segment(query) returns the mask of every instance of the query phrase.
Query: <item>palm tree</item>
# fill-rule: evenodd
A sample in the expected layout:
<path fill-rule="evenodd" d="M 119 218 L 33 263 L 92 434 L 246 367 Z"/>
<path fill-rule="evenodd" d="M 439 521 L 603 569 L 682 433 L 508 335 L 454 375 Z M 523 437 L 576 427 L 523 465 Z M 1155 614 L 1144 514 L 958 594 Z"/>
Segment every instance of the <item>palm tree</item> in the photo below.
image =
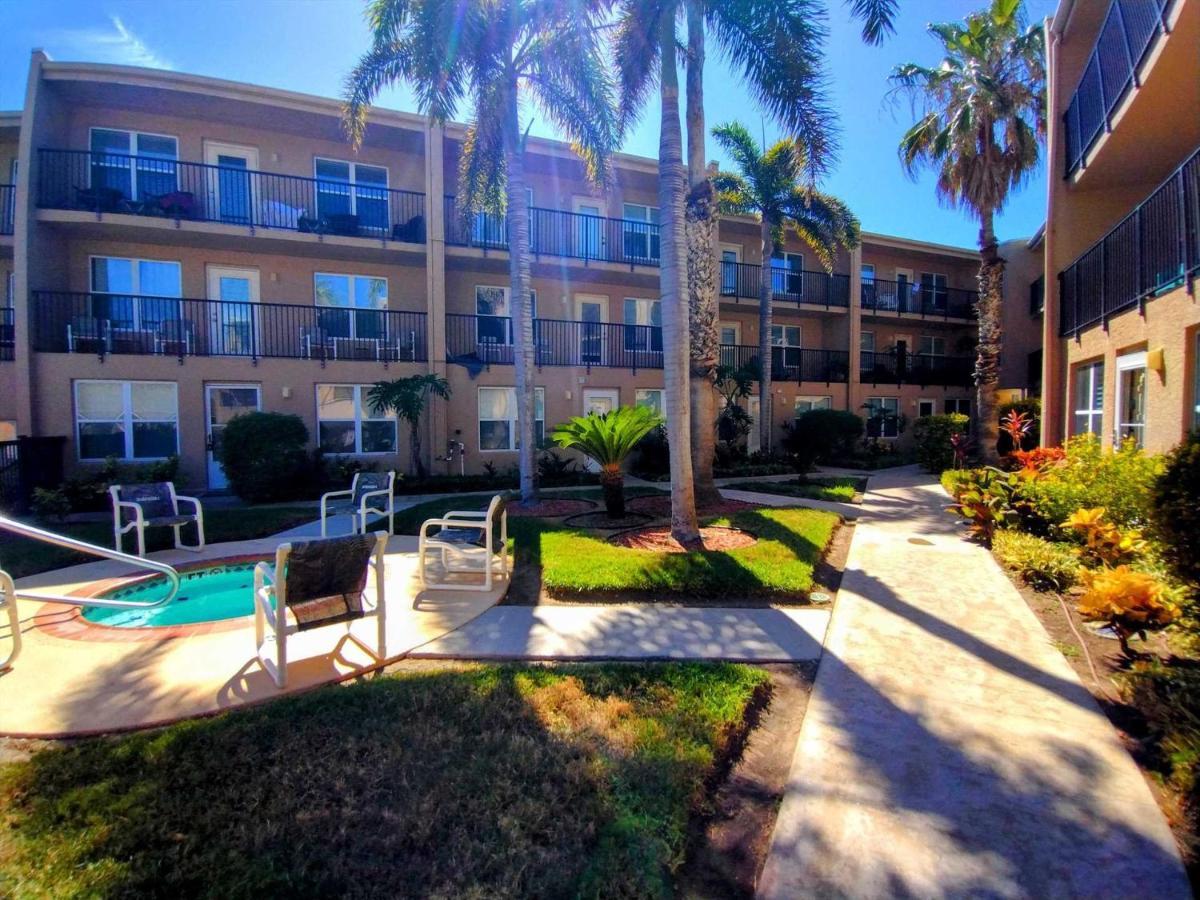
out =
<path fill-rule="evenodd" d="M 449 399 L 451 392 L 450 384 L 442 377 L 432 373 L 423 373 L 393 380 L 376 382 L 368 393 L 368 402 L 374 412 L 391 412 L 409 424 L 410 432 L 410 474 L 422 479 L 426 473 L 422 456 L 419 424 L 430 396 Z"/>
<path fill-rule="evenodd" d="M 382 89 L 401 80 L 414 87 L 421 113 L 442 124 L 466 102 L 471 113 L 459 168 L 461 211 L 466 218 L 484 209 L 507 211 L 521 497 L 525 503 L 536 500 L 534 417 L 534 350 L 531 296 L 529 211 L 524 172 L 525 136 L 521 129 L 520 104 L 527 99 L 570 139 L 595 184 L 605 184 L 618 133 L 613 89 L 597 26 L 602 3 L 585 0 L 370 0 L 366 12 L 374 43 L 346 79 L 344 119 L 351 141 L 358 146 L 365 131 L 370 104 Z"/>
<path fill-rule="evenodd" d="M 622 463 L 638 442 L 661 423 L 661 418 L 648 407 L 620 407 L 605 414 L 576 417 L 556 427 L 550 438 L 560 447 L 579 450 L 599 465 L 601 484 L 607 515 L 619 519 L 625 515 Z"/>
<path fill-rule="evenodd" d="M 1036 168 L 1046 125 L 1044 48 L 1043 31 L 1038 23 L 1027 27 L 1021 0 L 994 0 L 988 9 L 968 16 L 964 23 L 930 24 L 929 31 L 943 44 L 945 57 L 936 68 L 909 63 L 896 67 L 891 77 L 896 90 L 908 95 L 921 116 L 902 138 L 899 150 L 902 166 L 910 176 L 925 165 L 937 171 L 936 191 L 941 202 L 967 210 L 980 221 L 979 244 L 981 259 L 977 313 L 979 333 L 976 364 L 975 430 L 985 462 L 996 462 L 999 431 L 996 391 L 1000 355 L 1004 261 L 999 254 L 993 223 L 1012 190 L 1022 185 Z"/>
<path fill-rule="evenodd" d="M 773 415 L 771 410 L 772 350 L 771 337 L 773 292 L 771 258 L 789 230 L 812 248 L 822 267 L 831 272 L 838 247 L 853 248 L 859 241 L 859 222 L 841 200 L 814 189 L 804 176 L 810 166 L 807 147 L 797 138 L 782 139 L 768 148 L 761 148 L 745 126 L 736 122 L 719 126 L 712 131 L 717 143 L 730 155 L 738 169 L 737 173 L 719 172 L 714 180 L 720 210 L 728 214 L 755 215 L 760 221 L 761 259 L 759 294 L 759 370 L 760 401 L 759 418 L 760 448 L 767 453 L 771 448 Z"/>

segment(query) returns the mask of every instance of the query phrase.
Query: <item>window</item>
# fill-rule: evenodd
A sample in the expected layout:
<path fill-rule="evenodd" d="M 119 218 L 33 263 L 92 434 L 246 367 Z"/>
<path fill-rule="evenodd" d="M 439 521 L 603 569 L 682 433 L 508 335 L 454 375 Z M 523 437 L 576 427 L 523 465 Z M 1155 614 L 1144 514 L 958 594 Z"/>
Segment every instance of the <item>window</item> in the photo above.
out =
<path fill-rule="evenodd" d="M 771 260 L 773 294 L 778 295 L 782 294 L 792 297 L 798 297 L 802 296 L 803 280 L 803 256 L 799 253 L 781 251 L 773 254 Z"/>
<path fill-rule="evenodd" d="M 945 402 L 945 412 L 948 414 L 955 414 L 970 415 L 970 406 L 971 402 L 969 398 L 947 398 Z"/>
<path fill-rule="evenodd" d="M 96 381 L 75 382 L 75 409 L 78 455 L 80 460 L 100 460 L 110 457 L 127 460 L 142 459 L 159 459 L 179 454 L 177 385 L 172 382 L 130 381 Z"/>
<path fill-rule="evenodd" d="M 738 272 L 739 252 L 735 249 L 724 247 L 721 251 L 721 294 L 727 296 L 737 296 Z"/>
<path fill-rule="evenodd" d="M 111 129 L 93 128 L 90 133 L 90 166 L 91 188 L 117 191 L 126 199 L 143 199 L 172 192 L 178 189 L 176 161 L 178 157 L 176 137 Z"/>
<path fill-rule="evenodd" d="M 386 338 L 386 311 L 388 307 L 388 283 L 386 278 L 328 273 L 315 273 L 314 280 L 316 305 L 321 308 L 316 315 L 320 326 L 330 337 L 373 339 Z"/>
<path fill-rule="evenodd" d="M 939 336 L 925 335 L 919 335 L 919 354 L 923 356 L 941 356 L 945 355 L 945 339 Z"/>
<path fill-rule="evenodd" d="M 106 257 L 91 257 L 92 316 L 109 321 L 114 330 L 141 331 L 155 331 L 162 322 L 181 319 L 180 306 L 177 299 L 155 299 L 181 297 L 181 265 L 177 262 Z"/>
<path fill-rule="evenodd" d="M 480 387 L 478 393 L 479 447 L 481 451 L 506 451 L 519 449 L 516 392 L 514 387 Z M 540 446 L 544 443 L 545 419 L 543 388 L 534 387 L 534 427 L 535 445 Z"/>
<path fill-rule="evenodd" d="M 1118 382 L 1116 411 L 1117 415 L 1117 425 L 1114 442 L 1121 443 L 1132 439 L 1138 447 L 1143 447 L 1145 439 L 1147 379 L 1146 356 L 1145 351 L 1120 356 L 1117 361 Z"/>
<path fill-rule="evenodd" d="M 1040 276 L 1029 285 L 1029 312 L 1032 317 L 1040 316 L 1044 310 L 1044 299 L 1045 287 L 1044 276 Z"/>
<path fill-rule="evenodd" d="M 504 286 L 477 285 L 475 289 L 476 293 L 476 315 L 477 343 L 503 345 L 507 346 L 512 344 L 512 317 L 511 288 Z M 536 291 L 531 291 L 530 304 L 530 313 L 533 319 L 537 319 L 537 308 Z"/>
<path fill-rule="evenodd" d="M 948 282 L 946 274 L 921 272 L 920 278 L 922 307 L 926 309 L 932 309 L 938 311 L 945 311 L 948 297 Z"/>
<path fill-rule="evenodd" d="M 719 327 L 720 339 L 720 344 L 725 345 L 734 346 L 740 344 L 740 326 L 736 323 L 720 323 Z"/>
<path fill-rule="evenodd" d="M 876 270 L 874 264 L 867 264 L 865 263 L 861 265 L 861 281 L 862 303 L 866 308 L 875 308 L 876 304 L 875 284 Z"/>
<path fill-rule="evenodd" d="M 875 333 L 871 331 L 862 331 L 860 334 L 860 351 L 870 353 L 875 352 Z"/>
<path fill-rule="evenodd" d="M 622 322 L 625 326 L 623 338 L 624 349 L 628 351 L 645 351 L 662 352 L 662 333 L 661 302 L 657 300 L 638 298 L 623 298 Z"/>
<path fill-rule="evenodd" d="M 657 262 L 660 256 L 659 217 L 659 208 L 633 203 L 624 203 L 623 208 L 623 236 L 625 256 L 631 260 L 638 261 Z"/>
<path fill-rule="evenodd" d="M 892 438 L 899 437 L 899 419 L 900 411 L 898 398 L 890 397 L 870 397 L 867 401 L 867 418 L 866 429 L 867 435 L 871 437 Z"/>
<path fill-rule="evenodd" d="M 771 325 L 772 367 L 778 370 L 784 368 L 799 368 L 801 364 L 801 338 L 802 330 L 800 325 Z"/>
<path fill-rule="evenodd" d="M 1076 367 L 1074 377 L 1072 434 L 1100 434 L 1102 425 L 1104 390 L 1104 362 L 1096 362 Z"/>
<path fill-rule="evenodd" d="M 389 228 L 388 170 L 383 167 L 322 158 L 314 158 L 314 172 L 316 179 L 317 210 L 319 216 L 340 215 L 357 215 L 359 228 L 385 232 Z"/>
<path fill-rule="evenodd" d="M 918 417 L 927 417 L 935 414 L 935 400 L 931 399 L 918 399 L 917 404 L 917 413 Z"/>
<path fill-rule="evenodd" d="M 660 389 L 637 389 L 635 392 L 635 406 L 648 408 L 652 410 L 660 416 L 664 415 L 665 406 L 664 395 L 664 391 Z"/>
<path fill-rule="evenodd" d="M 323 452 L 337 454 L 395 453 L 398 447 L 396 418 L 386 412 L 373 412 L 367 398 L 371 385 L 317 384 L 316 389 L 319 446 Z"/>
<path fill-rule="evenodd" d="M 816 397 L 809 396 L 807 397 L 796 397 L 794 403 L 794 418 L 799 419 L 804 413 L 815 410 L 827 410 L 832 409 L 832 398 L 828 396 Z"/>

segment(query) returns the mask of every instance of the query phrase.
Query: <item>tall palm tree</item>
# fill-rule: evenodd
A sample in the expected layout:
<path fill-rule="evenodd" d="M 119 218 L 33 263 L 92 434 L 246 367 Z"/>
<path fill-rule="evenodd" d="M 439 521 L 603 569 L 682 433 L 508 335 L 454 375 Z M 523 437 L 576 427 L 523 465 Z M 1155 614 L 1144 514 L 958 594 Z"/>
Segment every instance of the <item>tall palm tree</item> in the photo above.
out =
<path fill-rule="evenodd" d="M 1026 26 L 1022 0 L 994 0 L 987 9 L 968 16 L 963 23 L 930 24 L 929 31 L 943 44 L 945 57 L 936 68 L 909 63 L 895 67 L 891 79 L 895 89 L 911 97 L 920 117 L 902 138 L 899 150 L 902 166 L 909 175 L 926 166 L 937 171 L 936 191 L 941 202 L 967 210 L 980 221 L 979 244 L 981 259 L 977 313 L 979 333 L 976 364 L 975 432 L 985 461 L 996 461 L 999 429 L 996 392 L 1000 355 L 1004 261 L 999 254 L 993 219 L 1002 210 L 1011 191 L 1024 183 L 1037 166 L 1046 125 L 1044 42 L 1041 25 Z"/>
<path fill-rule="evenodd" d="M 759 419 L 760 449 L 769 452 L 773 437 L 771 399 L 772 365 L 771 340 L 773 285 L 770 261 L 775 250 L 781 247 L 785 234 L 790 231 L 812 248 L 819 262 L 831 273 L 838 248 L 853 248 L 859 241 L 860 223 L 841 200 L 816 190 L 804 175 L 810 167 L 807 147 L 797 138 L 787 138 L 763 149 L 744 125 L 734 122 L 713 128 L 713 137 L 735 162 L 738 172 L 720 172 L 714 179 L 720 211 L 729 214 L 754 215 L 760 220 L 761 260 L 759 292 L 759 336 L 760 400 Z"/>
<path fill-rule="evenodd" d="M 448 381 L 435 373 L 422 373 L 387 381 L 376 382 L 368 392 L 368 402 L 374 412 L 391 412 L 408 423 L 410 432 L 410 473 L 419 478 L 424 477 L 426 472 L 421 450 L 420 421 L 431 395 L 449 400 L 451 389 Z"/>
<path fill-rule="evenodd" d="M 421 113 L 442 124 L 466 102 L 471 114 L 459 169 L 461 209 L 466 218 L 483 209 L 507 211 L 521 497 L 527 503 L 536 499 L 534 417 L 534 351 L 531 297 L 529 209 L 524 174 L 525 137 L 521 127 L 521 105 L 526 99 L 571 140 L 592 181 L 602 185 L 608 181 L 610 159 L 618 140 L 615 98 L 597 25 L 603 3 L 586 0 L 370 0 L 366 12 L 374 43 L 346 79 L 344 119 L 352 143 L 361 143 L 371 102 L 387 86 L 403 80 L 414 88 Z"/>

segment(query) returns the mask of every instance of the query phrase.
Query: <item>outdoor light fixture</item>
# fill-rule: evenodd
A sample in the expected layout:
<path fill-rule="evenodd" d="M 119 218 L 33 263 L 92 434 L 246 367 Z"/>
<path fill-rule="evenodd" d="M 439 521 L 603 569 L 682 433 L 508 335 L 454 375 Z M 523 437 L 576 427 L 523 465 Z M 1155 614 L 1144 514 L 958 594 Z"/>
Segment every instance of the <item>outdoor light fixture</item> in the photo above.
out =
<path fill-rule="evenodd" d="M 1164 350 L 1160 347 L 1148 351 L 1146 355 L 1146 365 L 1149 370 L 1162 374 L 1165 369 Z"/>

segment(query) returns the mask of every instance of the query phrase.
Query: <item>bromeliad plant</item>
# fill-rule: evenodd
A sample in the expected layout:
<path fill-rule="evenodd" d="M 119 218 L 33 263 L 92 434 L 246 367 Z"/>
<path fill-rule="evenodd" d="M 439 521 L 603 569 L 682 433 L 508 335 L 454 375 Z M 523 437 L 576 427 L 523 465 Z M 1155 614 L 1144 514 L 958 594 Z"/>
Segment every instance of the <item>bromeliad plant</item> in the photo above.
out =
<path fill-rule="evenodd" d="M 619 518 L 625 515 L 622 463 L 637 443 L 662 423 L 662 418 L 647 407 L 620 407 L 605 414 L 576 417 L 556 427 L 551 435 L 552 442 L 565 449 L 576 449 L 594 461 L 600 468 L 600 481 L 607 513 L 610 517 Z"/>
<path fill-rule="evenodd" d="M 1129 638 L 1135 634 L 1145 640 L 1147 631 L 1160 629 L 1172 623 L 1178 617 L 1178 609 L 1170 600 L 1163 585 L 1152 576 L 1124 565 L 1114 568 L 1104 568 L 1097 570 L 1080 570 L 1080 577 L 1085 589 L 1076 607 L 1084 618 L 1105 623 L 1113 630 L 1126 657 L 1135 656 L 1128 644 Z"/>

